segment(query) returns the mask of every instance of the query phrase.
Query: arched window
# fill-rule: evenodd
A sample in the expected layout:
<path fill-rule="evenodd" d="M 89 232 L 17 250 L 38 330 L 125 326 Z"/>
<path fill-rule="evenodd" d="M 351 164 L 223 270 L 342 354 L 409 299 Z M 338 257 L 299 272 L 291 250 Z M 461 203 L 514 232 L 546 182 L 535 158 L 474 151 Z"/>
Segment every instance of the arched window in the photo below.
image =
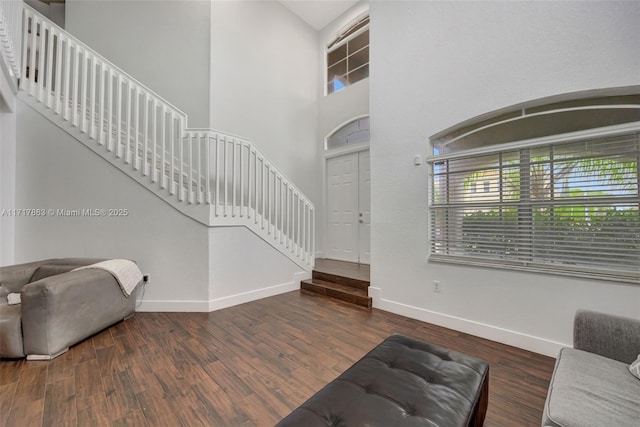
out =
<path fill-rule="evenodd" d="M 346 124 L 338 129 L 326 138 L 326 145 L 325 149 L 330 150 L 358 143 L 368 142 L 370 138 L 370 124 L 369 117 L 361 117 L 363 118 L 356 119 Z"/>
<path fill-rule="evenodd" d="M 327 47 L 327 93 L 330 94 L 344 88 L 349 85 L 369 77 L 369 16 L 366 16 L 349 27 Z"/>
<path fill-rule="evenodd" d="M 634 283 L 640 282 L 640 94 L 579 99 L 543 105 L 519 106 L 504 114 L 465 124 L 431 138 L 434 156 L 428 160 L 431 167 L 429 210 L 430 220 L 430 260 L 588 277 Z"/>

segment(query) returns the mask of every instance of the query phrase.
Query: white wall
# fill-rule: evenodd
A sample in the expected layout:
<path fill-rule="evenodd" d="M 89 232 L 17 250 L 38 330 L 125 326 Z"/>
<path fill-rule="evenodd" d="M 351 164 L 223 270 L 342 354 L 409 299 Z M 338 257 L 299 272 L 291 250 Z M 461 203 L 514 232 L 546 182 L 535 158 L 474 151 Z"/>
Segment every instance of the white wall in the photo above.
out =
<path fill-rule="evenodd" d="M 39 0 L 24 0 L 27 4 L 51 20 L 55 23 L 62 28 L 65 28 L 65 3 L 51 3 L 47 4 Z"/>
<path fill-rule="evenodd" d="M 295 264 L 258 237 L 245 227 L 216 227 L 209 230 L 209 247 L 211 276 L 210 281 L 210 309 L 214 310 L 289 291 L 299 289 L 299 280 L 310 278 L 310 274 L 303 271 Z"/>
<path fill-rule="evenodd" d="M 47 258 L 80 257 L 129 258 L 136 260 L 144 274 L 150 274 L 151 282 L 146 288 L 144 310 L 171 310 L 208 311 L 209 254 L 207 227 L 181 214 L 50 122 L 19 100 L 17 117 L 17 185 L 16 206 L 25 208 L 52 209 L 104 209 L 117 208 L 128 209 L 129 215 L 125 217 L 68 217 L 48 215 L 44 217 L 19 217 L 16 222 L 16 262 L 22 262 Z"/>
<path fill-rule="evenodd" d="M 369 114 L 369 79 L 365 79 L 329 95 L 325 95 L 326 81 L 326 49 L 329 44 L 334 41 L 347 26 L 367 12 L 369 8 L 368 1 L 361 1 L 352 7 L 320 31 L 318 50 L 320 71 L 318 77 L 318 120 L 317 143 L 316 147 L 321 164 L 324 168 L 324 146 L 325 138 L 339 127 L 356 118 Z M 316 231 L 316 246 L 321 252 L 324 247 L 324 236 L 326 232 L 326 213 L 323 205 L 317 212 Z M 322 182 L 323 193 L 326 193 L 325 183 L 326 179 L 323 175 Z"/>
<path fill-rule="evenodd" d="M 210 29 L 209 24 L 210 4 L 205 1 L 178 0 L 118 1 L 89 0 L 67 0 L 66 5 L 66 30 L 75 36 L 187 114 L 190 127 L 209 127 L 209 53 Z"/>
<path fill-rule="evenodd" d="M 276 1 L 212 1 L 211 6 L 211 123 L 214 128 L 248 138 L 313 201 L 317 207 L 320 203 L 320 171 L 316 148 L 318 60 L 317 49 L 317 33 L 280 3 Z"/>
<path fill-rule="evenodd" d="M 15 234 L 15 217 L 8 214 L 2 214 L 2 209 L 16 209 L 15 200 L 16 173 L 15 169 L 16 153 L 16 142 L 15 129 L 16 125 L 15 98 L 5 74 L 0 67 L 0 266 L 13 264 L 14 258 Z"/>
<path fill-rule="evenodd" d="M 588 308 L 640 318 L 640 287 L 589 280 L 479 268 L 427 263 L 427 167 L 412 165 L 413 155 L 427 153 L 429 136 L 467 119 L 517 103 L 563 93 L 609 87 L 636 85 L 640 82 L 640 36 L 637 25 L 640 20 L 640 2 L 372 2 L 371 7 L 371 76 L 370 81 L 372 137 L 372 291 L 376 297 L 375 306 L 554 356 L 559 345 L 571 345 L 573 316 L 576 308 Z M 432 280 L 441 280 L 442 293 L 432 293 Z"/>

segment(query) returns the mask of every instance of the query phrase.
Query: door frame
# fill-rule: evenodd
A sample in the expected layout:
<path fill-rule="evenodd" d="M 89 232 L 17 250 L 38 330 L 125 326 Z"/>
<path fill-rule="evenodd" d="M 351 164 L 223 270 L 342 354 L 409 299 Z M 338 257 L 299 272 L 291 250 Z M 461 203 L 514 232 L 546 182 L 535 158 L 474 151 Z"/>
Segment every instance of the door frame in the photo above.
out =
<path fill-rule="evenodd" d="M 328 198 L 327 178 L 328 176 L 328 160 L 337 157 L 354 153 L 359 153 L 365 151 L 370 151 L 370 141 L 351 145 L 342 148 L 338 148 L 330 150 L 326 150 L 327 138 L 344 126 L 352 122 L 370 116 L 367 114 L 364 115 L 356 116 L 348 120 L 336 127 L 325 136 L 323 148 L 324 150 L 322 164 L 322 186 L 323 218 L 322 225 L 323 245 L 321 255 L 323 256 L 328 253 L 327 248 L 327 243 L 326 239 L 329 227 L 328 223 L 329 219 L 327 214 Z M 319 256 L 318 252 L 316 252 L 316 256 Z"/>

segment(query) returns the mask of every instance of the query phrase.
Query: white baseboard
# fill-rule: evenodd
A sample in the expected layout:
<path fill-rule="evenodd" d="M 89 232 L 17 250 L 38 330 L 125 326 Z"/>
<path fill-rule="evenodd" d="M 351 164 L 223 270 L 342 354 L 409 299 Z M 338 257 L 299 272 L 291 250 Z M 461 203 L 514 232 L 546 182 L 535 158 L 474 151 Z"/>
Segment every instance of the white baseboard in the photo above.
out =
<path fill-rule="evenodd" d="M 228 296 L 212 300 L 209 301 L 209 311 L 213 311 L 257 300 L 264 298 L 299 289 L 299 282 L 289 282 L 282 284 L 268 287 Z"/>
<path fill-rule="evenodd" d="M 293 291 L 300 288 L 300 281 L 311 278 L 311 272 L 301 271 L 293 274 L 293 280 L 289 282 L 228 296 L 206 301 L 180 301 L 174 300 L 152 301 L 144 301 L 135 311 L 142 312 L 208 312 L 230 307 L 287 292 Z"/>
<path fill-rule="evenodd" d="M 569 345 L 518 332 L 437 312 L 381 298 L 381 288 L 369 287 L 369 294 L 373 300 L 373 307 L 379 309 L 440 326 L 452 329 L 487 339 L 555 358 L 562 347 L 572 347 Z"/>

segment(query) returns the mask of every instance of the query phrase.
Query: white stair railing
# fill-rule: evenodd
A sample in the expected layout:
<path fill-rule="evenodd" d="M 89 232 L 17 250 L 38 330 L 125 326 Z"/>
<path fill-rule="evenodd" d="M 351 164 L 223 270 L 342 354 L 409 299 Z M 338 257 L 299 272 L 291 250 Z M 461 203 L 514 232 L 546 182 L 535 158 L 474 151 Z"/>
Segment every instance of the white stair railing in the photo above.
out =
<path fill-rule="evenodd" d="M 314 261 L 314 205 L 300 190 L 247 139 L 208 129 L 188 129 L 186 114 L 40 14 L 25 4 L 22 26 L 23 39 L 20 89 L 29 96 L 24 97 L 70 133 L 182 212 L 210 226 L 225 225 L 245 225 L 303 268 L 310 269 Z M 202 209 L 208 209 L 208 215 L 202 215 Z"/>
<path fill-rule="evenodd" d="M 21 31 L 22 9 L 22 1 L 8 0 L 2 0 L 0 3 L 0 56 L 10 75 L 13 84 L 15 84 L 20 77 L 21 64 L 20 61 L 21 44 L 22 36 Z"/>

